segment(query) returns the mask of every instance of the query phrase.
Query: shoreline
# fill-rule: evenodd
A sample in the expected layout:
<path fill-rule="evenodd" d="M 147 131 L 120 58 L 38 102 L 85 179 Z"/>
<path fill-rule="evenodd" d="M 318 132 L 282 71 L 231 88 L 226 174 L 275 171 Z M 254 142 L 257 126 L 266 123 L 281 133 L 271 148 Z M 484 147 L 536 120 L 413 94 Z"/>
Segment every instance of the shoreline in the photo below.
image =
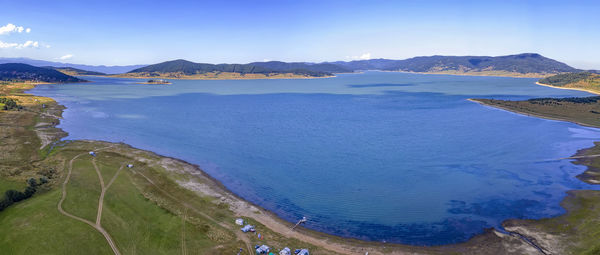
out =
<path fill-rule="evenodd" d="M 600 127 L 587 124 L 574 121 L 565 119 L 559 118 L 550 117 L 537 114 L 519 111 L 513 110 L 507 107 L 497 105 L 493 105 L 482 102 L 476 99 L 470 98 L 467 99 L 467 101 L 469 101 L 480 104 L 480 105 L 493 108 L 494 109 L 498 109 L 516 114 L 543 119 L 567 122 L 575 124 L 586 127 L 596 128 L 600 129 Z M 572 156 L 576 156 L 578 155 L 574 155 Z"/>
<path fill-rule="evenodd" d="M 202 77 L 186 76 L 180 77 L 162 76 L 127 76 L 125 75 L 118 74 L 114 75 L 106 75 L 102 77 L 119 78 L 144 79 L 157 79 L 155 78 L 163 79 L 186 80 L 276 80 L 283 79 L 281 80 L 288 79 L 312 79 L 331 78 L 336 77 L 335 74 L 327 76 L 301 76 L 303 75 L 284 77 L 271 77 L 267 76 L 263 77 L 243 77 L 245 76 L 237 77 Z"/>
<path fill-rule="evenodd" d="M 518 78 L 522 78 L 537 79 L 547 77 L 553 74 L 544 75 L 540 74 L 532 74 L 532 76 L 527 76 L 527 74 L 515 73 L 497 73 L 475 72 L 468 73 L 446 72 L 422 72 L 400 71 L 384 71 L 387 72 L 399 72 L 415 74 L 436 75 L 442 75 L 463 76 L 486 77 L 495 77 Z"/>
<path fill-rule="evenodd" d="M 389 248 L 397 249 L 398 253 L 394 252 L 391 254 L 404 254 L 404 252 L 431 253 L 443 253 L 458 249 L 462 249 L 474 246 L 480 246 L 482 241 L 490 239 L 496 241 L 508 238 L 515 238 L 508 234 L 501 233 L 494 229 L 484 229 L 483 233 L 474 235 L 464 242 L 443 245 L 421 246 L 411 245 L 396 243 L 389 243 L 363 240 L 329 234 L 306 228 L 301 226 L 294 231 L 288 229 L 294 224 L 281 218 L 274 213 L 242 198 L 238 195 L 228 189 L 222 183 L 205 172 L 197 165 L 177 158 L 161 155 L 152 151 L 136 148 L 128 144 L 94 140 L 79 139 L 81 140 L 66 140 L 69 141 L 80 141 L 94 143 L 99 143 L 118 144 L 132 150 L 154 155 L 162 159 L 186 166 L 193 171 L 187 171 L 188 174 L 198 177 L 198 175 L 210 181 L 207 189 L 202 188 L 196 189 L 177 183 L 181 187 L 193 191 L 200 194 L 211 196 L 216 196 L 220 200 L 228 203 L 231 207 L 233 212 L 238 216 L 250 218 L 261 223 L 271 230 L 289 238 L 295 238 L 313 244 L 317 245 L 325 249 L 345 254 L 360 252 L 356 249 L 361 249 L 360 253 L 364 255 L 364 250 L 368 250 L 372 254 L 373 249 L 378 250 L 383 245 Z M 66 107 L 58 103 L 53 98 L 45 97 L 53 101 L 61 108 L 60 112 L 62 113 Z M 504 220 L 502 224 L 506 222 L 518 220 L 511 218 Z M 56 118 L 57 122 L 53 126 L 55 129 L 61 119 Z M 486 105 L 476 100 L 466 99 L 470 101 Z M 61 137 L 53 143 L 64 141 Z M 57 128 L 65 134 L 64 130 Z M 34 86 L 41 85 L 36 83 Z M 590 149 L 585 147 L 583 150 Z M 32 88 L 25 90 L 28 91 Z"/>
<path fill-rule="evenodd" d="M 569 90 L 573 90 L 586 92 L 597 95 L 600 95 L 600 92 L 595 91 L 587 89 L 577 88 L 570 88 L 557 86 L 541 83 L 539 81 L 534 84 L 536 84 L 542 86 L 558 89 Z"/>

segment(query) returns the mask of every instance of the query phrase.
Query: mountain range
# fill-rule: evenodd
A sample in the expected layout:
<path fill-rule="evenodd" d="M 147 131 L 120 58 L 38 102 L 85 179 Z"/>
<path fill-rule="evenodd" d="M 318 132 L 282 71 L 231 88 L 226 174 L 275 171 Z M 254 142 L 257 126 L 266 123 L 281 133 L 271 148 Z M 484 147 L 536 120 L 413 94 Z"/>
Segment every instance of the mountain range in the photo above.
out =
<path fill-rule="evenodd" d="M 403 60 L 376 59 L 345 62 L 340 61 L 331 63 L 353 70 L 375 70 L 396 71 L 419 72 L 427 73 L 452 71 L 457 72 L 483 72 L 498 71 L 525 74 L 550 74 L 582 71 L 552 59 L 544 57 L 539 54 L 533 53 L 523 53 L 523 54 L 494 57 L 486 56 L 435 56 L 415 57 Z"/>
<path fill-rule="evenodd" d="M 27 64 L 17 63 L 7 63 L 5 64 L 0 64 L 0 80 L 5 81 L 37 81 L 53 83 L 81 82 L 86 81 L 49 68 L 45 68 L 32 66 Z"/>
<path fill-rule="evenodd" d="M 577 72 L 584 71 L 572 67 L 564 63 L 548 58 L 536 53 L 525 53 L 521 54 L 494 57 L 488 56 L 425 56 L 399 60 L 383 59 L 325 62 L 321 63 L 272 61 L 264 62 L 254 62 L 246 64 L 219 64 L 197 63 L 181 59 L 150 65 L 111 66 L 92 66 L 53 62 L 23 58 L 0 58 L 0 63 L 14 62 L 30 64 L 36 66 L 48 66 L 68 74 L 79 75 L 86 75 L 85 71 L 100 72 L 91 75 L 100 75 L 99 73 L 115 74 L 119 73 L 126 77 L 147 77 L 188 78 L 195 75 L 199 78 L 214 78 L 223 73 L 234 74 L 223 78 L 264 77 L 281 77 L 285 74 L 287 78 L 302 77 L 322 77 L 331 75 L 335 73 L 348 73 L 363 70 L 401 71 L 407 72 L 482 75 L 516 76 L 525 77 L 545 77 L 560 73 Z M 66 67 L 80 69 L 79 71 L 63 69 Z"/>
<path fill-rule="evenodd" d="M 94 65 L 73 64 L 69 63 L 55 62 L 42 60 L 38 60 L 27 58 L 0 58 L 0 64 L 9 63 L 21 63 L 39 67 L 49 67 L 47 66 L 56 67 L 69 67 L 83 70 L 103 73 L 110 74 L 116 74 L 128 72 L 134 69 L 142 67 L 147 65 L 134 65 L 116 66 Z"/>

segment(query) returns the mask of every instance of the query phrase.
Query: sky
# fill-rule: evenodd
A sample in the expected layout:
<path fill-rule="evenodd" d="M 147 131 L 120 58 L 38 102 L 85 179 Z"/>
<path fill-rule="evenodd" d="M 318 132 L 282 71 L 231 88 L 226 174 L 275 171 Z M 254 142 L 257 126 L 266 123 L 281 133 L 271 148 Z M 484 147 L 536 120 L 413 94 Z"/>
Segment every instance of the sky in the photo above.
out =
<path fill-rule="evenodd" d="M 322 0 L 318 1 L 283 0 L 267 1 L 256 0 L 248 1 L 140 1 L 18 0 L 0 0 L 0 57 L 20 57 L 81 64 L 106 65 L 150 64 L 180 58 L 202 63 L 244 63 L 269 60 L 315 62 L 378 58 L 401 59 L 417 56 L 440 55 L 477 55 L 494 56 L 533 52 L 585 69 L 600 69 L 600 1 L 529 1 L 525 0 L 479 1 L 399 1 Z"/>

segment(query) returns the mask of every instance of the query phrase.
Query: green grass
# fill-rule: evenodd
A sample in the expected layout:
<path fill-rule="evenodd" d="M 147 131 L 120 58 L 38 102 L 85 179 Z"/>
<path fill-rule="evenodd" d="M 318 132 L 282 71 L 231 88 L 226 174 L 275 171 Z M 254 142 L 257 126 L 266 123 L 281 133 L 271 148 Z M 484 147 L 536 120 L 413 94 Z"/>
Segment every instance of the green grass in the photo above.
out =
<path fill-rule="evenodd" d="M 98 201 L 101 191 L 99 180 L 91 161 L 90 156 L 85 155 L 74 161 L 72 173 L 70 180 L 67 186 L 67 196 L 63 204 L 63 210 L 72 214 L 88 220 L 92 222 L 96 221 Z M 65 169 L 65 173 L 69 170 Z"/>
<path fill-rule="evenodd" d="M 112 252 L 102 235 L 87 224 L 68 218 L 59 213 L 57 209 L 57 203 L 61 195 L 60 189 L 56 189 L 44 194 L 37 194 L 31 198 L 13 205 L 0 213 L 0 253 L 5 254 L 111 254 Z"/>
<path fill-rule="evenodd" d="M 23 191 L 26 187 L 27 185 L 25 181 L 19 182 L 21 181 L 16 181 L 5 179 L 0 179 L 0 197 L 3 197 L 5 192 L 8 190 L 12 189 L 13 190 Z"/>
<path fill-rule="evenodd" d="M 148 184 L 146 180 L 136 176 L 129 168 L 123 168 L 105 195 L 103 215 L 101 224 L 111 235 L 123 254 L 174 254 L 181 253 L 183 224 L 181 214 L 184 210 L 182 205 L 162 197 L 155 191 L 156 187 Z M 60 214 L 56 207 L 61 195 L 60 187 L 47 193 L 35 196 L 0 213 L 0 223 L 3 227 L 0 231 L 0 249 L 15 254 L 23 254 L 33 250 L 38 254 L 94 254 L 86 251 L 93 250 L 100 254 L 110 254 L 111 252 L 104 238 L 94 229 L 87 225 Z M 89 220 L 95 222 L 100 189 L 99 180 L 91 162 L 92 158 L 86 154 L 73 162 L 73 169 L 70 181 L 67 187 L 68 194 L 63 206 L 65 211 Z M 236 241 L 232 233 L 207 219 L 190 211 L 185 229 L 185 247 L 189 254 L 229 254 L 244 246 Z M 98 152 L 96 159 L 106 185 L 123 162 L 131 160 L 116 154 Z M 53 156 L 69 159 L 83 151 L 58 150 Z M 137 171 L 144 171 L 156 178 L 161 178 L 159 172 L 150 173 L 141 162 L 135 162 Z M 3 188 L 14 184 L 7 181 L 1 181 Z M 144 194 L 151 196 L 154 191 L 156 201 L 149 200 Z M 200 204 L 213 204 L 207 200 L 200 199 Z M 77 245 L 69 245 L 70 240 L 77 241 Z M 65 234 L 52 235 L 52 232 L 61 232 Z M 31 234 L 35 239 L 28 238 Z M 77 238 L 70 237 L 78 234 Z M 80 241 L 84 237 L 86 242 Z"/>
<path fill-rule="evenodd" d="M 108 232 L 113 233 L 118 246 L 122 248 L 122 253 L 156 254 L 161 253 L 181 253 L 181 243 L 182 221 L 178 216 L 157 206 L 142 195 L 131 182 L 130 172 L 123 170 L 107 192 L 105 198 L 105 207 L 102 222 Z M 208 238 L 206 232 L 193 226 L 187 226 L 187 236 L 191 238 L 186 242 L 189 251 L 207 250 L 216 244 Z"/>
<path fill-rule="evenodd" d="M 124 162 L 127 162 L 127 159 L 121 157 L 116 154 L 102 151 L 97 153 L 96 163 L 102 175 L 103 180 L 105 185 L 107 185 L 113 177 Z"/>

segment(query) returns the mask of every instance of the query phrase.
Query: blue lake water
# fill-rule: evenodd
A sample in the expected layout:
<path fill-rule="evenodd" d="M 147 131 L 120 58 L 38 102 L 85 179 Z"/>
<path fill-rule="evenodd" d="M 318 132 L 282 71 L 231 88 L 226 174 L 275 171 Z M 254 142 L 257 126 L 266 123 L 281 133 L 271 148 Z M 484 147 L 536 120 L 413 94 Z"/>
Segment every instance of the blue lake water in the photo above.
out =
<path fill-rule="evenodd" d="M 125 143 L 197 164 L 236 194 L 269 210 L 292 222 L 305 215 L 309 220 L 307 227 L 328 233 L 361 239 L 423 245 L 443 244 L 464 241 L 488 227 L 497 227 L 507 218 L 538 218 L 558 215 L 565 211 L 558 205 L 569 189 L 594 189 L 574 177 L 586 169 L 559 158 L 571 156 L 579 149 L 590 147 L 600 138 L 600 130 L 568 123 L 524 116 L 480 105 L 466 100 L 470 98 L 524 99 L 534 97 L 589 96 L 584 92 L 553 89 L 535 85 L 535 79 L 434 75 L 382 72 L 367 72 L 360 74 L 344 74 L 325 79 L 206 81 L 174 80 L 172 85 L 141 85 L 130 79 L 87 77 L 93 83 L 36 86 L 30 93 L 51 97 L 67 107 L 59 127 L 69 133 L 68 139 L 94 139 Z"/>

